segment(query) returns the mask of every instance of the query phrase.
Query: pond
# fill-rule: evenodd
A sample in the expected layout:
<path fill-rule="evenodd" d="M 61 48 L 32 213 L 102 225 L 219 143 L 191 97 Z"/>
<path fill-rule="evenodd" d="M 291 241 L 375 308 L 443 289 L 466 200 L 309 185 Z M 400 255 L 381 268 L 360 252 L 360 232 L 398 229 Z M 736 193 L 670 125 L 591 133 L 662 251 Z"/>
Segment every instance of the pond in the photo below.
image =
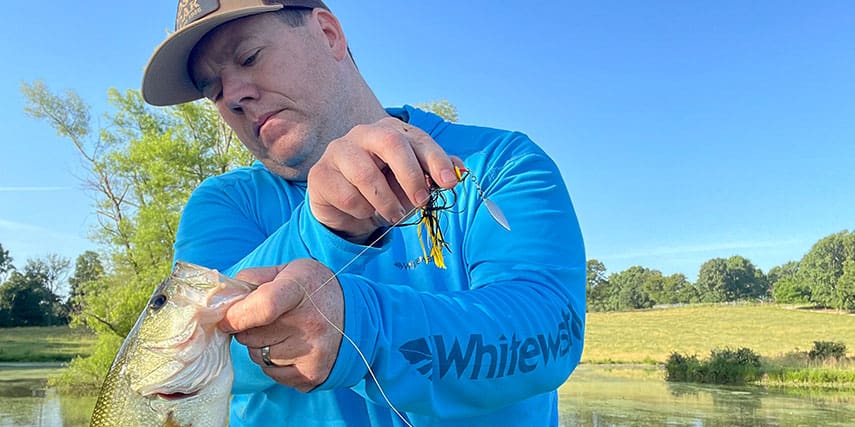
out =
<path fill-rule="evenodd" d="M 765 389 L 758 387 L 722 387 L 687 384 L 671 384 L 663 381 L 661 369 L 651 366 L 600 366 L 582 365 L 560 391 L 561 426 L 605 427 L 620 426 L 851 426 L 855 420 L 855 392 L 803 391 L 797 392 Z M 61 368 L 55 365 L 18 364 L 0 364 L 0 427 L 47 426 L 86 426 L 95 401 L 93 396 L 61 396 L 51 390 L 45 390 L 45 377 Z"/>
<path fill-rule="evenodd" d="M 855 426 L 855 391 L 842 392 L 813 390 L 773 389 L 758 387 L 731 387 L 664 382 L 662 369 L 654 366 L 601 366 L 581 365 L 559 392 L 559 402 L 561 425 L 590 427 L 611 426 L 719 426 L 724 427 L 747 426 Z"/>
<path fill-rule="evenodd" d="M 16 363 L 0 363 L 0 427 L 47 426 L 88 426 L 90 413 L 95 403 L 95 396 L 60 396 L 54 391 L 45 388 L 47 376 L 57 372 L 62 368 L 60 364 Z"/>

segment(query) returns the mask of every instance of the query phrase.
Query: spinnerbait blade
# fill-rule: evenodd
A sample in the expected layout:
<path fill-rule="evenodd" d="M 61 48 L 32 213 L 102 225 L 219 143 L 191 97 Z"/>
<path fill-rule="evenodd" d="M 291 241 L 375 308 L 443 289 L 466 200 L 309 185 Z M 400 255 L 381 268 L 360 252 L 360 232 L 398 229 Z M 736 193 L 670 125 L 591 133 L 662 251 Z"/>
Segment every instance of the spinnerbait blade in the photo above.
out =
<path fill-rule="evenodd" d="M 500 208 L 494 202 L 489 199 L 482 197 L 483 202 L 488 212 L 495 221 L 501 226 L 508 231 L 512 231 L 507 220 Z"/>
<path fill-rule="evenodd" d="M 481 199 L 492 218 L 501 226 L 508 231 L 511 231 L 509 223 L 501 210 L 496 203 L 486 197 L 486 195 L 473 174 L 468 169 L 455 167 L 459 180 L 461 181 L 468 176 L 478 192 Z"/>

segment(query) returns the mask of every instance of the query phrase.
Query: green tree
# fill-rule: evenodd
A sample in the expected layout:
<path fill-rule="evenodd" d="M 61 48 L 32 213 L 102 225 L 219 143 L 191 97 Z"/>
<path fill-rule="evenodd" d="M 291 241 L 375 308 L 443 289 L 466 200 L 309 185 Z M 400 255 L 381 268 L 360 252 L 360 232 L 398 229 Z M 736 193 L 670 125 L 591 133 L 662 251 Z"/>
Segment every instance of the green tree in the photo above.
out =
<path fill-rule="evenodd" d="M 714 258 L 704 263 L 700 268 L 696 285 L 698 289 L 701 302 L 723 302 L 728 300 L 727 279 L 727 273 L 726 260 L 722 258 Z"/>
<path fill-rule="evenodd" d="M 0 284 L 7 278 L 8 273 L 14 270 L 13 259 L 10 255 L 8 250 L 5 250 L 0 243 Z"/>
<path fill-rule="evenodd" d="M 798 280 L 810 288 L 812 302 L 825 307 L 844 309 L 852 297 L 851 290 L 846 283 L 839 283 L 844 274 L 845 262 L 855 260 L 855 232 L 844 231 L 821 238 L 801 260 L 797 276 Z"/>
<path fill-rule="evenodd" d="M 84 303 L 85 293 L 84 288 L 91 283 L 96 283 L 104 276 L 105 272 L 103 265 L 97 252 L 88 250 L 77 257 L 74 272 L 68 280 L 70 288 L 70 292 L 68 304 L 72 313 L 76 314 L 80 313 Z"/>
<path fill-rule="evenodd" d="M 810 287 L 800 281 L 798 275 L 800 263 L 797 261 L 790 261 L 786 263 L 772 268 L 767 274 L 767 278 L 771 291 L 771 295 L 774 301 L 778 303 L 791 304 L 805 304 L 810 302 L 811 298 L 811 294 Z"/>
<path fill-rule="evenodd" d="M 645 308 L 649 308 L 656 304 L 671 304 L 697 302 L 697 293 L 694 287 L 683 274 L 676 274 L 665 277 L 660 271 L 638 266 L 631 267 L 624 271 L 610 275 L 606 278 L 605 267 L 599 260 L 593 259 L 587 262 L 587 305 L 589 311 L 610 311 Z"/>
<path fill-rule="evenodd" d="M 70 260 L 57 254 L 47 254 L 44 258 L 40 258 L 28 260 L 27 269 L 37 273 L 44 278 L 44 284 L 51 293 L 58 296 L 61 296 L 70 266 Z"/>
<path fill-rule="evenodd" d="M 652 307 L 654 302 L 647 291 L 652 287 L 658 286 L 658 278 L 661 278 L 661 273 L 655 270 L 651 270 L 640 266 L 633 266 L 621 272 L 610 275 L 607 281 L 617 288 L 617 309 L 622 310 L 648 308 Z M 645 282 L 647 282 L 647 290 L 645 287 Z"/>
<path fill-rule="evenodd" d="M 787 263 L 771 268 L 767 274 L 767 280 L 770 287 L 774 288 L 775 284 L 780 280 L 796 276 L 799 269 L 799 261 L 789 261 Z"/>
<path fill-rule="evenodd" d="M 661 295 L 655 299 L 656 304 L 685 304 L 698 302 L 698 297 L 697 292 L 693 284 L 682 274 L 674 274 L 663 278 Z"/>
<path fill-rule="evenodd" d="M 67 322 L 67 313 L 59 298 L 50 288 L 50 282 L 61 273 L 53 270 L 50 263 L 41 259 L 28 260 L 23 272 L 13 271 L 9 278 L 0 288 L 0 326 L 42 326 L 63 323 Z"/>
<path fill-rule="evenodd" d="M 756 299 L 762 299 L 769 296 L 769 285 L 765 274 L 750 261 L 744 257 L 738 256 L 733 256 L 727 259 L 727 268 L 730 281 L 730 286 L 733 300 Z"/>
<path fill-rule="evenodd" d="M 696 284 L 701 302 L 725 302 L 741 300 L 763 298 L 768 295 L 768 283 L 762 271 L 754 266 L 750 261 L 740 256 L 733 256 L 727 259 L 721 258 L 715 258 L 708 261 L 701 266 Z"/>
<path fill-rule="evenodd" d="M 458 111 L 455 105 L 445 99 L 441 99 L 414 105 L 418 108 L 435 113 L 449 122 L 458 122 Z"/>
<path fill-rule="evenodd" d="M 103 378 L 121 339 L 129 332 L 155 286 L 169 273 L 172 264 L 174 236 L 181 210 L 191 192 L 206 178 L 251 163 L 251 156 L 222 121 L 210 103 L 201 102 L 156 109 L 145 104 L 138 92 L 109 90 L 108 101 L 115 110 L 100 120 L 106 127 L 92 131 L 89 107 L 72 91 L 57 96 L 39 81 L 21 86 L 27 102 L 25 110 L 30 116 L 45 121 L 76 148 L 87 171 L 84 183 L 93 196 L 99 225 L 91 237 L 101 246 L 106 257 L 99 260 L 103 274 L 76 278 L 77 311 L 74 322 L 85 324 L 100 336 L 93 359 L 72 363 L 71 374 L 83 378 Z"/>
<path fill-rule="evenodd" d="M 811 292 L 810 287 L 800 281 L 794 276 L 784 276 L 776 281 L 772 289 L 772 298 L 776 303 L 789 304 L 806 304 L 811 302 Z"/>
<path fill-rule="evenodd" d="M 586 289 L 587 311 L 607 311 L 618 310 L 617 295 L 618 289 L 609 282 L 606 275 L 606 267 L 601 261 L 594 259 L 589 259 L 586 264 Z"/>
<path fill-rule="evenodd" d="M 855 260 L 848 259 L 844 261 L 843 268 L 843 273 L 838 281 L 836 288 L 837 300 L 839 304 L 837 308 L 844 310 L 855 310 Z"/>

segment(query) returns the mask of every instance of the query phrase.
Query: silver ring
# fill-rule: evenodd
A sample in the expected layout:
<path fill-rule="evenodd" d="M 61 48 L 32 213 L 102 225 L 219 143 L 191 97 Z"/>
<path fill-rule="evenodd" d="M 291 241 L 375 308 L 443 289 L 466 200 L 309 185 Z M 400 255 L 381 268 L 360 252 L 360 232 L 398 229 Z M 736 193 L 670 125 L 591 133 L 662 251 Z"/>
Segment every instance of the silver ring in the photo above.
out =
<path fill-rule="evenodd" d="M 271 361 L 270 356 L 270 346 L 263 346 L 260 350 L 260 354 L 262 361 L 267 367 L 270 367 L 277 366 Z"/>

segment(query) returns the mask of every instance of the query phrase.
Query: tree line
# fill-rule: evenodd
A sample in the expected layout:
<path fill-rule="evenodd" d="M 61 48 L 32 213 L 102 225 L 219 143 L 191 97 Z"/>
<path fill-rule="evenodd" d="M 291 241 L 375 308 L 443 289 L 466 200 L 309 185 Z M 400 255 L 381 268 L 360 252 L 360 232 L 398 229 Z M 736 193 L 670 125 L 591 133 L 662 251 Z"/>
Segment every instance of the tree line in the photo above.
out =
<path fill-rule="evenodd" d="M 71 266 L 70 259 L 54 254 L 49 254 L 43 257 L 28 259 L 24 267 L 19 270 L 13 264 L 14 260 L 9 251 L 0 244 L 0 327 L 47 326 L 67 324 L 73 314 L 79 310 L 82 299 L 81 285 L 104 272 L 96 252 L 87 251 L 78 257 L 73 275 L 68 275 Z M 68 289 L 63 289 L 67 283 Z"/>
<path fill-rule="evenodd" d="M 590 259 L 587 263 L 587 285 L 588 311 L 616 311 L 649 308 L 659 305 L 748 301 L 765 301 L 789 304 L 802 304 L 841 310 L 855 310 L 855 231 L 844 230 L 819 239 L 800 260 L 790 262 L 774 267 L 765 273 L 746 258 L 737 255 L 726 258 L 712 258 L 700 266 L 696 282 L 692 283 L 683 274 L 663 275 L 660 271 L 640 266 L 634 266 L 620 272 L 607 275 L 605 266 L 600 260 Z"/>

